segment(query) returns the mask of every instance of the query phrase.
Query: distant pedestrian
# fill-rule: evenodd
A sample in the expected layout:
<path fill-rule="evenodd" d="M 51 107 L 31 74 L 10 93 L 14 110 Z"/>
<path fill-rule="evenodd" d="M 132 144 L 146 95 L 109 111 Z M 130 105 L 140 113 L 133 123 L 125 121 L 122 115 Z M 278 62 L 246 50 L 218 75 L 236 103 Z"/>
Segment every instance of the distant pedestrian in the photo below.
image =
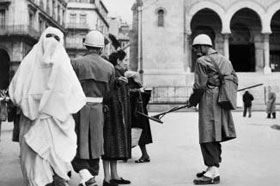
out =
<path fill-rule="evenodd" d="M 9 98 L 7 94 L 7 91 L 5 90 L 0 90 L 0 120 L 2 121 L 6 121 L 8 118 L 7 101 L 8 103 Z"/>
<path fill-rule="evenodd" d="M 244 91 L 246 92 L 243 94 L 243 100 L 244 106 L 243 117 L 246 117 L 247 111 L 248 109 L 248 117 L 251 117 L 251 112 L 252 102 L 254 99 L 253 95 L 248 91 Z"/>
<path fill-rule="evenodd" d="M 197 178 L 193 182 L 197 185 L 211 184 L 220 182 L 220 176 L 219 167 L 222 160 L 221 153 L 222 155 L 222 149 L 221 142 L 222 142 L 236 138 L 236 136 L 233 118 L 230 110 L 227 110 L 221 107 L 218 103 L 219 87 L 221 84 L 219 77 L 218 71 L 214 64 L 216 63 L 221 72 L 222 75 L 232 79 L 233 81 L 237 83 L 238 79 L 230 61 L 226 58 L 215 51 L 212 47 L 212 42 L 209 36 L 202 34 L 195 37 L 193 41 L 193 50 L 200 56 L 197 60 L 195 68 L 195 81 L 193 87 L 193 93 L 187 102 L 188 106 L 195 106 L 199 103 L 199 141 L 205 165 L 208 166 L 206 170 L 196 174 Z"/>
<path fill-rule="evenodd" d="M 272 90 L 271 86 L 268 86 L 268 99 L 266 104 L 266 108 L 267 118 L 271 118 L 271 114 L 272 116 L 272 118 L 275 119 L 276 117 L 276 93 L 272 91 Z"/>
<path fill-rule="evenodd" d="M 7 95 L 7 91 L 5 90 L 0 90 L 0 142 L 1 140 L 1 127 L 2 121 L 6 121 L 8 117 L 7 107 L 7 103 L 9 99 L 9 97 Z"/>
<path fill-rule="evenodd" d="M 64 186 L 68 185 L 66 181 L 70 179 L 68 174 L 72 169 L 71 162 L 76 153 L 76 143 L 75 124 L 72 115 L 80 110 L 85 103 L 85 97 L 81 86 L 71 65 L 70 60 L 63 46 L 64 42 L 64 37 L 61 31 L 53 27 L 48 27 L 42 34 L 37 44 L 34 45 L 32 49 L 22 61 L 9 87 L 9 94 L 13 103 L 21 109 L 21 114 L 19 123 L 20 131 L 19 141 L 20 145 L 20 162 L 25 184 L 28 186 L 46 186 L 44 185 Z"/>
<path fill-rule="evenodd" d="M 87 103 L 74 117 L 76 124 L 76 131 L 78 138 L 78 147 L 76 156 L 72 162 L 73 168 L 80 176 L 80 182 L 79 186 L 96 186 L 97 184 L 95 178 L 99 173 L 99 167 L 100 158 L 104 153 L 104 140 L 103 136 L 104 122 L 104 112 L 107 108 L 104 104 L 106 98 L 113 86 L 115 74 L 113 65 L 101 57 L 102 52 L 105 44 L 105 40 L 103 34 L 96 30 L 94 30 L 89 32 L 86 36 L 83 44 L 87 48 L 87 52 L 85 55 L 72 60 L 71 62 L 86 96 Z"/>

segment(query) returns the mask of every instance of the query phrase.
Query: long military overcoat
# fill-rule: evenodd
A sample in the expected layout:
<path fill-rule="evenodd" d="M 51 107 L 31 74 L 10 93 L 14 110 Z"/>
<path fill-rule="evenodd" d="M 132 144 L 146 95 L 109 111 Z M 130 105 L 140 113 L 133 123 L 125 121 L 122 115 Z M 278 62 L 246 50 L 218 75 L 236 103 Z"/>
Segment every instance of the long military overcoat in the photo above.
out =
<path fill-rule="evenodd" d="M 236 135 L 233 118 L 230 110 L 225 110 L 220 107 L 217 102 L 219 90 L 219 79 L 218 73 L 213 63 L 215 61 L 223 75 L 233 75 L 237 78 L 230 61 L 221 55 L 217 53 L 214 49 L 211 49 L 208 54 L 208 55 L 198 58 L 195 69 L 195 81 L 193 87 L 193 93 L 190 97 L 189 101 L 192 106 L 199 104 L 199 143 L 216 142 L 220 142 L 236 138 Z"/>

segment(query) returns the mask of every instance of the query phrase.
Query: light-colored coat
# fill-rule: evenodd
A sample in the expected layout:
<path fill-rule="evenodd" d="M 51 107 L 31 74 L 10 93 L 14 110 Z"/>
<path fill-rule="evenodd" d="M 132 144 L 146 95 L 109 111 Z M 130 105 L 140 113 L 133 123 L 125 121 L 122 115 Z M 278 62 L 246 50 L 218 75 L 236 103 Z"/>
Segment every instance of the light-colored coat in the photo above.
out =
<path fill-rule="evenodd" d="M 232 115 L 230 110 L 225 110 L 220 107 L 217 102 L 219 90 L 219 83 L 218 74 L 216 69 L 213 63 L 209 57 L 211 55 L 212 60 L 216 62 L 220 70 L 223 75 L 232 75 L 236 76 L 230 61 L 211 48 L 208 55 L 200 57 L 197 61 L 195 72 L 195 82 L 193 88 L 193 93 L 190 98 L 189 101 L 192 106 L 199 104 L 199 143 L 216 142 L 220 142 L 236 138 L 236 134 Z M 212 86 L 210 86 L 210 81 Z"/>
<path fill-rule="evenodd" d="M 268 97 L 268 99 L 266 107 L 266 111 L 268 114 L 276 112 L 276 104 L 275 106 L 276 102 L 276 94 L 273 92 L 269 92 Z"/>

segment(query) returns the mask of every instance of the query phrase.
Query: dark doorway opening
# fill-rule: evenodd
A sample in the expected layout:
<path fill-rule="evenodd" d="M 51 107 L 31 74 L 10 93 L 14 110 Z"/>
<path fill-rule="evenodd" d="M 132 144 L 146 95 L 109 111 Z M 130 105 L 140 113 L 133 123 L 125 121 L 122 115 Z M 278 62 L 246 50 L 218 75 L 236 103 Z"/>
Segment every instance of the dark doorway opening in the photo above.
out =
<path fill-rule="evenodd" d="M 270 63 L 272 71 L 273 72 L 280 72 L 280 51 L 278 50 L 274 50 L 270 51 Z"/>
<path fill-rule="evenodd" d="M 272 33 L 270 36 L 270 64 L 272 72 L 280 72 L 280 20 L 280 10 L 278 10 L 273 16 L 271 22 L 271 27 Z"/>
<path fill-rule="evenodd" d="M 255 49 L 253 44 L 249 45 L 230 45 L 230 49 L 229 51 L 230 55 L 230 59 L 234 68 L 236 72 L 254 72 L 255 70 L 255 63 L 254 59 L 255 54 L 254 53 Z"/>
<path fill-rule="evenodd" d="M 249 8 L 242 8 L 234 14 L 230 22 L 230 27 L 231 31 L 229 52 L 231 61 L 232 61 L 234 67 L 237 72 L 256 72 L 255 62 L 256 64 L 255 47 L 255 42 L 261 42 L 258 36 L 261 35 L 262 25 L 261 20 L 258 14 L 253 10 Z"/>
<path fill-rule="evenodd" d="M 197 12 L 193 17 L 191 21 L 191 25 L 192 34 L 190 39 L 191 43 L 190 44 L 192 43 L 194 38 L 199 34 L 204 34 L 208 35 L 211 39 L 214 47 L 215 48 L 216 33 L 221 33 L 222 27 L 222 22 L 218 14 L 211 9 L 206 8 Z M 189 54 L 192 55 L 191 62 L 191 69 L 192 73 L 194 71 L 197 57 L 195 53 L 193 52 Z"/>
<path fill-rule="evenodd" d="M 0 50 L 0 89 L 7 89 L 9 85 L 9 74 L 10 62 L 10 58 L 8 54 L 5 50 L 1 49 Z"/>

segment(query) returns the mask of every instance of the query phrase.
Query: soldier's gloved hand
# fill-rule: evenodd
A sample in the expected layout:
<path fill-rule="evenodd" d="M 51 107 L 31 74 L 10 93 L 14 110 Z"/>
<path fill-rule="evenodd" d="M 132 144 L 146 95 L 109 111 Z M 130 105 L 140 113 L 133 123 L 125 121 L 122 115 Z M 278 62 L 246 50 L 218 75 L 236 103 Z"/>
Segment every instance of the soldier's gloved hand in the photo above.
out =
<path fill-rule="evenodd" d="M 187 100 L 186 104 L 187 108 L 190 108 L 191 106 L 189 100 Z"/>
<path fill-rule="evenodd" d="M 122 76 L 118 78 L 120 84 L 127 84 L 128 83 L 128 79 L 126 77 Z"/>

